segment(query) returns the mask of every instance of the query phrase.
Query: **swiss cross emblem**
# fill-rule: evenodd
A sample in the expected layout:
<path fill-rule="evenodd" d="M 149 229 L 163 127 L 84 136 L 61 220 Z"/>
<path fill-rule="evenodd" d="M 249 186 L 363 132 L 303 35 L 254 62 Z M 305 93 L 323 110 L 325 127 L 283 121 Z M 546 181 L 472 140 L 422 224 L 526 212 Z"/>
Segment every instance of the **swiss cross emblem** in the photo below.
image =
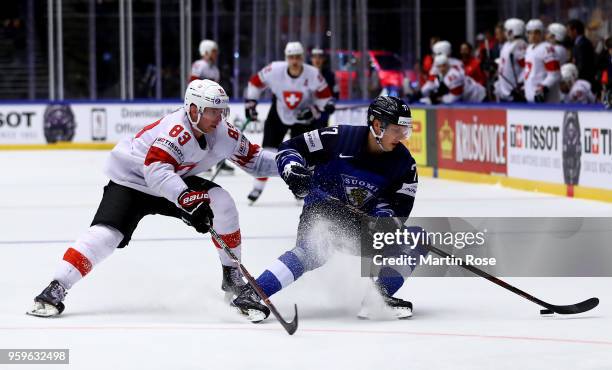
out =
<path fill-rule="evenodd" d="M 302 99 L 303 95 L 303 93 L 299 91 L 283 91 L 283 99 L 288 108 L 292 110 L 296 108 L 298 106 Z"/>

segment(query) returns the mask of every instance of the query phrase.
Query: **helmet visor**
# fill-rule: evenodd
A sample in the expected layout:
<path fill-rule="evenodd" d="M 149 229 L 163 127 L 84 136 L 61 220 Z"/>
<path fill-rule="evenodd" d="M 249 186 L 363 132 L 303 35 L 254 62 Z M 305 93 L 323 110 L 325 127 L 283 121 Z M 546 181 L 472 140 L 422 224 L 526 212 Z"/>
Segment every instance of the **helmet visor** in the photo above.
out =
<path fill-rule="evenodd" d="M 230 110 L 229 111 L 229 107 L 224 108 L 220 108 L 206 107 L 204 110 L 203 114 L 207 119 L 214 120 L 219 120 L 224 121 L 228 119 Z"/>
<path fill-rule="evenodd" d="M 412 125 L 411 121 L 409 125 L 399 124 L 392 124 L 388 125 L 385 129 L 385 134 L 389 135 L 395 139 L 402 140 L 408 139 L 411 135 L 412 131 Z M 399 119 L 404 118 L 403 116 Z"/>

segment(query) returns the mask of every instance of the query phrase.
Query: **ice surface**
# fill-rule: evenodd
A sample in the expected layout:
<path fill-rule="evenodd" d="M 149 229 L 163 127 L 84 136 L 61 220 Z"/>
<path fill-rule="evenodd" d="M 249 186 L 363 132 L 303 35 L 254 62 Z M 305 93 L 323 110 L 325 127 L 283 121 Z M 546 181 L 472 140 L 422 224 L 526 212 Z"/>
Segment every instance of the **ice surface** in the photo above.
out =
<path fill-rule="evenodd" d="M 89 226 L 106 180 L 101 170 L 108 152 L 84 151 L 1 152 L 0 208 L 0 348 L 70 348 L 70 366 L 54 365 L 52 369 L 464 369 L 612 369 L 612 278 L 513 278 L 508 281 L 554 304 L 569 304 L 597 295 L 602 303 L 594 311 L 573 317 L 539 317 L 540 308 L 480 278 L 411 278 L 397 294 L 415 303 L 414 317 L 403 321 L 363 321 L 356 318 L 362 296 L 369 283 L 360 277 L 357 258 L 338 254 L 325 266 L 307 275 L 272 299 L 283 314 L 290 316 L 293 302 L 299 305 L 300 329 L 290 338 L 273 318 L 257 326 L 246 322 L 224 304 L 220 287 L 221 270 L 212 242 L 184 226 L 181 221 L 157 216 L 145 217 L 128 248 L 118 251 L 70 291 L 62 318 L 42 319 L 24 315 L 32 300 L 49 281 L 57 262 L 71 242 Z M 500 187 L 421 178 L 413 216 L 612 216 L 612 206 L 608 204 L 505 189 Z M 235 176 L 220 176 L 217 181 L 233 194 L 239 208 L 244 239 L 243 261 L 255 276 L 283 252 L 292 247 L 300 209 L 278 178 L 272 179 L 256 206 L 249 207 L 246 198 L 252 180 L 239 170 Z M 19 369 L 41 369 L 40 365 L 20 365 Z"/>

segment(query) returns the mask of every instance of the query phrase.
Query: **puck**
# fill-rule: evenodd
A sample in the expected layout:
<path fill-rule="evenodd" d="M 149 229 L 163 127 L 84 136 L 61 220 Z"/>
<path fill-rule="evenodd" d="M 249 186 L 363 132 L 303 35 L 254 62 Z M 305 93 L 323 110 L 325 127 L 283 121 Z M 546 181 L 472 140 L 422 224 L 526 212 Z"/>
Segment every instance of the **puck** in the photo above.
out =
<path fill-rule="evenodd" d="M 542 309 L 541 311 L 540 309 L 540 314 L 543 315 L 551 315 L 555 313 L 551 310 L 547 309 Z"/>

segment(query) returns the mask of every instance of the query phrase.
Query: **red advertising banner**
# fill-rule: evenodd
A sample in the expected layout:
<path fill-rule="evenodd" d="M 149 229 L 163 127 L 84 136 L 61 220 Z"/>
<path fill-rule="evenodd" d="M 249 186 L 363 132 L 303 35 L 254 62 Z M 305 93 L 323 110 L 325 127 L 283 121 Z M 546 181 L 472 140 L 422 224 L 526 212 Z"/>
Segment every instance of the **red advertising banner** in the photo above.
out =
<path fill-rule="evenodd" d="M 438 159 L 438 166 L 442 168 L 492 174 L 490 173 L 506 174 L 507 158 L 506 110 L 480 109 L 437 109 L 436 116 Z"/>

